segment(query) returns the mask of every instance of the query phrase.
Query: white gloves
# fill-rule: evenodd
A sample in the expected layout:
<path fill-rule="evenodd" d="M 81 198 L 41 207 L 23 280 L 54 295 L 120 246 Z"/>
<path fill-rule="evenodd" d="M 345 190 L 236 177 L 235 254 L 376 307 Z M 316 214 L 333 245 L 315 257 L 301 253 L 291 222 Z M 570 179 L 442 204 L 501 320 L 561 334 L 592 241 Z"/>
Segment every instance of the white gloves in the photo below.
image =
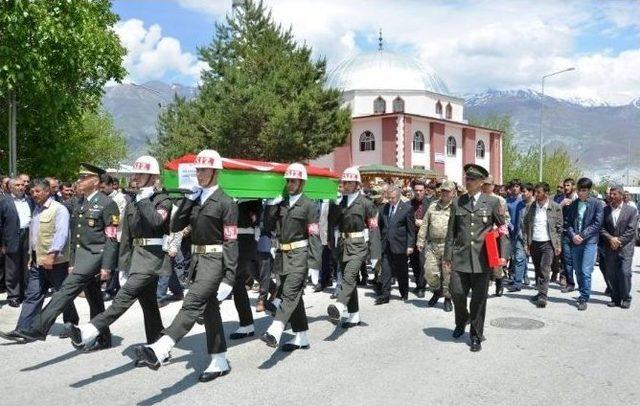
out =
<path fill-rule="evenodd" d="M 276 248 L 274 247 L 273 246 L 270 250 L 270 251 L 272 258 L 274 258 L 275 260 L 276 252 Z"/>
<path fill-rule="evenodd" d="M 267 199 L 265 202 L 266 205 L 271 206 L 276 205 L 283 201 L 282 195 L 272 199 Z"/>
<path fill-rule="evenodd" d="M 217 293 L 217 301 L 221 301 L 227 298 L 231 292 L 232 290 L 232 286 L 222 282 L 219 286 Z"/>
<path fill-rule="evenodd" d="M 186 197 L 188 199 L 194 201 L 198 199 L 202 192 L 202 188 L 199 186 L 198 185 L 194 185 L 191 189 L 192 194 L 187 194 Z"/>
<path fill-rule="evenodd" d="M 371 267 L 374 268 L 375 268 L 378 262 L 378 259 L 371 259 Z"/>
<path fill-rule="evenodd" d="M 136 201 L 140 201 L 146 198 L 148 198 L 152 196 L 154 192 L 154 188 L 152 187 L 144 187 L 139 190 L 136 196 Z"/>
<path fill-rule="evenodd" d="M 128 272 L 120 270 L 118 274 L 118 278 L 120 286 L 124 286 L 127 280 L 129 275 Z"/>

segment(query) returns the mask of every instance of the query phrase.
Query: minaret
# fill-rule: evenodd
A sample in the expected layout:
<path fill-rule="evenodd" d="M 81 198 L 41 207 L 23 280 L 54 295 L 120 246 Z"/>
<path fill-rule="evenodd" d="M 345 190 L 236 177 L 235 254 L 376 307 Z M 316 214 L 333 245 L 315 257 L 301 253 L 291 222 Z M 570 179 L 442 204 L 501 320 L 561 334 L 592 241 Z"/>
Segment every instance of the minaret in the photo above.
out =
<path fill-rule="evenodd" d="M 379 32 L 379 37 L 378 39 L 379 43 L 378 50 L 381 51 L 383 50 L 383 43 L 382 30 L 380 27 Z"/>

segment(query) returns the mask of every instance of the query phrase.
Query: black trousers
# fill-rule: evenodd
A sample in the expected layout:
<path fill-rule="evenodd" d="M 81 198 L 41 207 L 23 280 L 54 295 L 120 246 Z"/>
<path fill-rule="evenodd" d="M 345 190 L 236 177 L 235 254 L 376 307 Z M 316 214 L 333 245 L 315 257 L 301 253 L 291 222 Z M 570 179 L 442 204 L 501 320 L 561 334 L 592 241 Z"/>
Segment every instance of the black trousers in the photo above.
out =
<path fill-rule="evenodd" d="M 242 255 L 238 261 L 237 271 L 232 291 L 234 304 L 239 316 L 239 324 L 241 327 L 253 324 L 253 318 L 245 282 L 249 276 L 255 277 L 258 267 L 258 262 L 251 258 L 242 258 Z"/>
<path fill-rule="evenodd" d="M 605 248 L 605 259 L 607 278 L 611 293 L 611 300 L 614 302 L 619 303 L 624 300 L 631 300 L 631 290 L 633 251 L 631 251 L 631 254 L 623 255 L 618 251 L 613 251 L 609 248 Z"/>
<path fill-rule="evenodd" d="M 538 291 L 540 295 L 546 298 L 548 295 L 548 290 L 552 263 L 555 256 L 554 250 L 551 242 L 541 242 L 533 241 L 531 244 L 531 256 L 535 271 L 537 283 Z"/>
<path fill-rule="evenodd" d="M 471 325 L 471 336 L 481 338 L 483 335 L 483 331 L 486 312 L 486 304 L 491 273 L 468 273 L 451 271 L 450 290 L 455 311 L 455 320 L 456 326 L 464 326 L 468 320 Z M 470 309 L 467 308 L 467 297 L 471 289 L 471 298 Z"/>
<path fill-rule="evenodd" d="M 19 243 L 19 248 L 17 252 L 13 253 L 8 253 L 5 255 L 4 268 L 4 281 L 7 292 L 7 298 L 21 300 L 24 298 L 28 283 L 29 273 L 28 267 L 29 253 L 29 228 L 20 230 Z"/>
<path fill-rule="evenodd" d="M 381 290 L 381 297 L 390 298 L 391 284 L 392 277 L 397 278 L 400 295 L 404 297 L 404 296 L 408 295 L 408 259 L 406 254 L 398 254 L 392 253 L 388 248 L 383 252 L 382 259 L 382 271 L 380 276 Z"/>
<path fill-rule="evenodd" d="M 303 297 L 304 286 L 306 282 L 307 272 L 291 272 L 280 276 L 281 282 L 278 291 L 278 296 L 283 300 L 279 308 L 278 308 L 274 319 L 282 322 L 286 326 L 287 322 L 291 323 L 292 332 L 300 332 L 308 330 L 308 322 Z"/>
<path fill-rule="evenodd" d="M 322 264 L 319 277 L 319 283 L 323 286 L 330 286 L 334 272 L 335 266 L 331 248 L 330 249 L 328 245 L 324 245 L 322 253 Z"/>
<path fill-rule="evenodd" d="M 263 252 L 258 252 L 259 272 L 259 283 L 260 287 L 259 294 L 259 300 L 267 301 L 269 293 L 276 290 L 276 285 L 271 278 L 271 276 L 273 265 L 273 258 L 271 254 Z"/>
<path fill-rule="evenodd" d="M 68 274 L 59 290 L 53 294 L 49 302 L 38 316 L 33 324 L 32 329 L 41 334 L 46 335 L 58 316 L 63 312 L 65 308 L 71 304 L 81 291 L 84 291 L 85 296 L 90 308 L 90 317 L 93 319 L 105 310 L 103 298 L 97 274 L 80 274 L 75 272 Z M 99 339 L 106 339 L 111 335 L 108 327 L 100 331 L 100 335 Z"/>
<path fill-rule="evenodd" d="M 416 285 L 416 290 L 425 290 L 427 285 L 424 272 L 424 263 L 425 261 L 424 250 L 421 252 L 414 248 L 414 251 L 409 257 L 410 262 Z"/>
<path fill-rule="evenodd" d="M 22 304 L 21 311 L 16 328 L 19 330 L 29 330 L 35 321 L 37 316 L 41 311 L 48 289 L 52 287 L 57 291 L 61 288 L 67 275 L 69 263 L 68 262 L 60 264 L 55 264 L 51 270 L 45 270 L 44 268 L 32 266 L 29 270 L 29 283 L 27 288 L 24 302 Z M 72 301 L 64 307 L 63 314 L 63 321 L 66 323 L 78 324 L 80 318 Z"/>
<path fill-rule="evenodd" d="M 354 259 L 350 261 L 342 263 L 341 268 L 343 273 L 342 288 L 339 293 L 337 299 L 338 302 L 346 306 L 349 313 L 354 313 L 359 311 L 357 284 L 358 274 L 364 261 L 361 259 Z"/>
<path fill-rule="evenodd" d="M 138 300 L 142 308 L 146 335 L 147 343 L 153 343 L 160 337 L 163 327 L 156 297 L 156 293 L 158 276 L 150 274 L 132 273 L 129 277 L 124 285 L 117 293 L 110 307 L 90 321 L 101 332 L 113 323 L 121 316 Z"/>

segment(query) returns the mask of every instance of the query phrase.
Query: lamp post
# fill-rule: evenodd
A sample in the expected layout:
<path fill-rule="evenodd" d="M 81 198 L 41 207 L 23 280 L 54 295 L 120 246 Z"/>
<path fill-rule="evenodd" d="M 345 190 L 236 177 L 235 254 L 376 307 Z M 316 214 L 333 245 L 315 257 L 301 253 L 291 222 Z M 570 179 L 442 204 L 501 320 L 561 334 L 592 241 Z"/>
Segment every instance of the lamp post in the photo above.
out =
<path fill-rule="evenodd" d="M 541 93 L 540 122 L 539 145 L 539 182 L 542 182 L 543 168 L 543 121 L 544 99 L 544 83 L 546 78 L 566 72 L 575 70 L 574 66 L 566 69 L 555 72 L 542 76 L 541 85 Z"/>

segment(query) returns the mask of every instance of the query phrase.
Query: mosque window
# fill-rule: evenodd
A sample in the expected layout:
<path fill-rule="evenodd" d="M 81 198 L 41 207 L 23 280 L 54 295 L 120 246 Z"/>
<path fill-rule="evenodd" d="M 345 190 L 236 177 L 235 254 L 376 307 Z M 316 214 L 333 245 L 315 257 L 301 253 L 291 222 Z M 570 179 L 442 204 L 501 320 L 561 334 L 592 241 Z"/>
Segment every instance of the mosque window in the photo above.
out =
<path fill-rule="evenodd" d="M 424 152 L 425 146 L 425 141 L 424 134 L 420 131 L 416 131 L 413 138 L 413 151 L 416 152 Z"/>
<path fill-rule="evenodd" d="M 485 145 L 483 141 L 481 140 L 477 142 L 476 149 L 476 158 L 479 158 L 484 159 L 485 157 Z"/>
<path fill-rule="evenodd" d="M 374 114 L 382 114 L 386 113 L 386 101 L 380 96 L 374 100 L 374 106 L 373 104 L 374 110 Z"/>
<path fill-rule="evenodd" d="M 454 137 L 450 136 L 447 140 L 446 148 L 447 156 L 451 157 L 455 157 L 456 153 L 457 145 L 456 141 Z"/>
<path fill-rule="evenodd" d="M 374 151 L 375 149 L 375 137 L 372 132 L 368 131 L 364 131 L 360 136 L 360 151 Z"/>
<path fill-rule="evenodd" d="M 440 101 L 437 101 L 435 108 L 436 114 L 437 115 L 442 115 L 442 105 Z"/>
<path fill-rule="evenodd" d="M 448 103 L 445 110 L 445 118 L 447 119 L 451 119 L 452 117 L 452 106 Z"/>
<path fill-rule="evenodd" d="M 405 104 L 403 99 L 398 96 L 398 97 L 395 98 L 393 102 L 393 112 L 396 113 L 400 113 L 404 112 L 405 108 Z"/>

